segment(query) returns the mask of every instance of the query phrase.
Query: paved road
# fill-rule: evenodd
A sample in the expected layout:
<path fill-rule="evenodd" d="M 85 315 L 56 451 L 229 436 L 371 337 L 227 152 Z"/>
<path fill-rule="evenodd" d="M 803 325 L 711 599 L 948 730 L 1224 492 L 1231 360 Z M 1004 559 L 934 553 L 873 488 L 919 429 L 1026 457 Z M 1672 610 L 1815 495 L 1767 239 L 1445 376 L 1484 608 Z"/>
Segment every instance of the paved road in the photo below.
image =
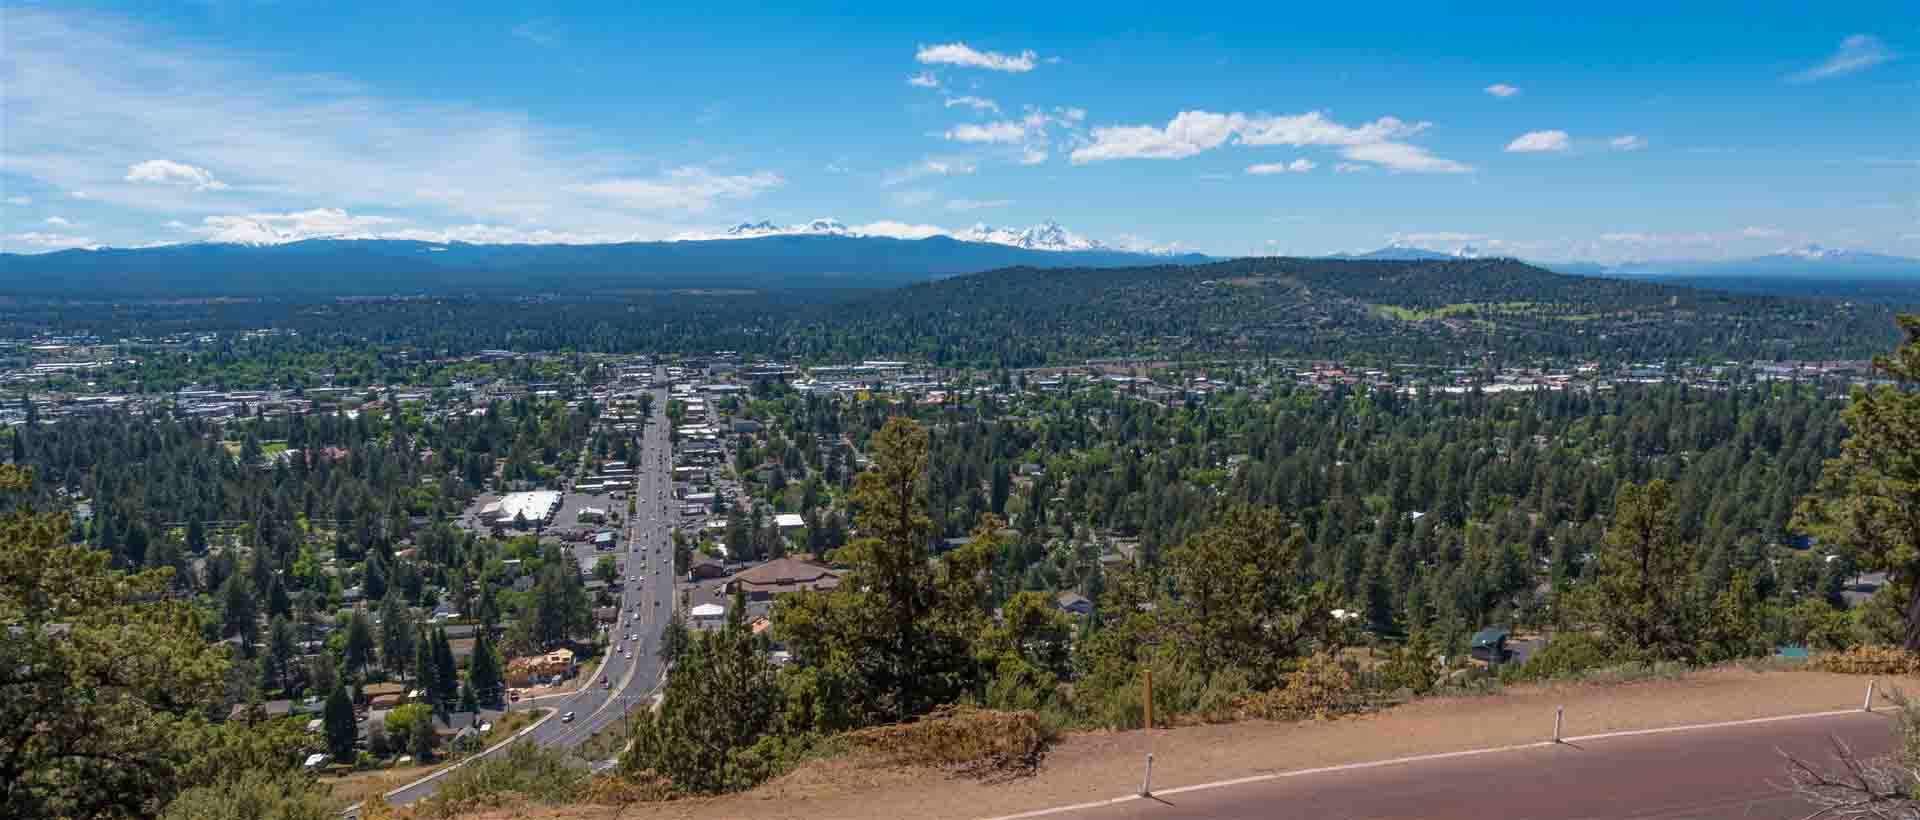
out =
<path fill-rule="evenodd" d="M 1837 735 L 1865 755 L 1890 752 L 1895 742 L 1887 716 L 1853 712 L 1845 715 L 1656 734 L 1608 737 L 1470 756 L 1287 776 L 1247 784 L 1182 792 L 1167 783 L 1155 797 L 1048 815 L 1076 820 L 1119 820 L 1123 818 L 1246 820 L 1277 818 L 1467 820 L 1522 817 L 1526 820 L 1591 820 L 1595 818 L 1632 818 L 1636 820 L 1704 820 L 1708 818 L 1799 819 L 1813 811 L 1779 787 L 1785 780 L 1780 750 L 1811 761 L 1830 762 L 1830 737 Z"/>
<path fill-rule="evenodd" d="M 606 656 L 605 665 L 574 694 L 539 698 L 538 703 L 512 703 L 512 709 L 542 708 L 555 710 L 556 716 L 540 724 L 523 739 L 550 748 L 570 749 L 581 744 L 599 730 L 621 719 L 627 710 L 651 696 L 663 674 L 657 651 L 660 636 L 673 608 L 673 552 L 670 541 L 671 521 L 678 509 L 672 506 L 672 456 L 665 413 L 666 389 L 654 391 L 653 413 L 643 432 L 639 458 L 635 465 L 636 514 L 628 516 L 621 548 L 627 550 L 626 569 L 628 577 L 645 577 L 643 582 L 626 582 L 620 603 L 621 617 L 615 635 L 635 634 L 636 640 L 622 641 L 630 658 L 616 651 Z M 390 804 L 404 804 L 430 796 L 438 781 L 426 781 L 387 797 Z M 604 690 L 598 682 L 602 673 L 611 685 Z M 570 712 L 576 716 L 569 722 L 557 717 Z M 656 375 L 665 380 L 664 367 Z"/>

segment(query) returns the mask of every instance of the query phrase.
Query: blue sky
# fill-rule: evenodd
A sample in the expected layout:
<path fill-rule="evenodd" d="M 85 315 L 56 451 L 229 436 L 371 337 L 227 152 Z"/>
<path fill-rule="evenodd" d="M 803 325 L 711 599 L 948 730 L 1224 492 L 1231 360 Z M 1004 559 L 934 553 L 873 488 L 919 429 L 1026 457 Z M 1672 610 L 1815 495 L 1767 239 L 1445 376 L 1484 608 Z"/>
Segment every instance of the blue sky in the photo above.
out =
<path fill-rule="evenodd" d="M 1399 242 L 1450 250 L 1462 245 L 1550 260 L 1744 256 L 1810 242 L 1920 257 L 1920 4 L 1629 4 L 1520 18 L 1497 4 L 1194 4 L 1190 14 L 1122 4 L 969 4 L 963 14 L 909 4 L 748 4 L 561 12 L 518 3 L 404 4 L 227 1 L 192 3 L 11 3 L 0 6 L 0 250 L 342 234 L 476 241 L 598 241 L 702 236 L 741 221 L 837 218 L 867 232 L 909 235 L 1050 220 L 1107 244 L 1239 254 L 1322 254 Z"/>

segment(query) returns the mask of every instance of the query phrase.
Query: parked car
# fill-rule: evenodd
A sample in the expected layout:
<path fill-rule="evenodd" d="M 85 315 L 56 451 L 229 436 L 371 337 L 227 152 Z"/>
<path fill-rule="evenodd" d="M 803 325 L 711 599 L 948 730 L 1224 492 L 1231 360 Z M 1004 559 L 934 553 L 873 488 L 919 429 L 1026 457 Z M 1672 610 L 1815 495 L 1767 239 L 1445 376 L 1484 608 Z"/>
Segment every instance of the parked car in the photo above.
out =
<path fill-rule="evenodd" d="M 562 722 L 567 723 L 572 722 L 575 718 L 575 712 L 569 711 L 562 716 Z"/>

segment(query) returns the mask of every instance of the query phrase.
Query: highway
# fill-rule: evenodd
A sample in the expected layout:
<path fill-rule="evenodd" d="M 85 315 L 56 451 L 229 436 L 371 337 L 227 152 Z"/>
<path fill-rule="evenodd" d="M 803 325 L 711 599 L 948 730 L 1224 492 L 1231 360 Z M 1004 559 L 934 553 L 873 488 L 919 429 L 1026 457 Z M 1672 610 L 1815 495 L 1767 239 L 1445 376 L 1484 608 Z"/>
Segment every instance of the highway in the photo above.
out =
<path fill-rule="evenodd" d="M 614 650 L 604 656 L 604 665 L 582 669 L 582 688 L 572 693 L 510 703 L 510 711 L 537 708 L 553 710 L 554 716 L 540 723 L 519 742 L 534 742 L 545 748 L 570 749 L 579 746 L 598 731 L 622 719 L 628 710 L 652 696 L 664 673 L 657 653 L 660 637 L 674 606 L 673 552 L 670 535 L 677 513 L 672 492 L 672 452 L 666 415 L 667 389 L 653 389 L 652 413 L 643 428 L 639 456 L 634 460 L 636 512 L 626 518 L 621 548 L 625 555 L 620 621 L 612 628 Z M 399 806 L 431 795 L 438 780 L 426 780 L 389 793 L 388 802 Z M 656 378 L 665 382 L 665 368 L 656 369 Z M 603 674 L 610 686 L 604 690 L 600 684 Z M 571 721 L 561 717 L 572 712 Z"/>
<path fill-rule="evenodd" d="M 1637 820 L 1702 820 L 1720 818 L 1799 820 L 1814 810 L 1784 789 L 1783 751 L 1817 764 L 1831 764 L 1831 737 L 1839 737 L 1862 755 L 1885 754 L 1895 745 L 1889 716 L 1854 712 L 1839 715 L 1668 732 L 1626 733 L 1472 754 L 1278 774 L 1251 782 L 1155 787 L 1153 797 L 1124 799 L 1100 805 L 1030 812 L 1017 817 L 1071 820 L 1269 820 L 1274 818 L 1468 820 L 1517 817 L 1527 820 L 1593 820 L 1597 818 L 1633 818 Z"/>

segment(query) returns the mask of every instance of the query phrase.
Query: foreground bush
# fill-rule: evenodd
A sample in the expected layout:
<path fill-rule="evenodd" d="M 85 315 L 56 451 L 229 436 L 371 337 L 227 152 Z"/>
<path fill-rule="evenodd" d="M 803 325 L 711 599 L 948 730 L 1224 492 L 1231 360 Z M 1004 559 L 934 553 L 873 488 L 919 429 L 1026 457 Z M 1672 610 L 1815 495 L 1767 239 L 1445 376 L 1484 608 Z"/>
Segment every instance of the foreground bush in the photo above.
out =
<path fill-rule="evenodd" d="M 1271 720 L 1293 720 L 1328 719 L 1357 712 L 1365 708 L 1367 702 L 1351 665 L 1330 654 L 1322 652 L 1314 654 L 1303 661 L 1299 668 L 1287 674 L 1282 687 L 1248 696 L 1241 702 L 1243 716 Z"/>
<path fill-rule="evenodd" d="M 850 733 L 839 739 L 851 749 L 876 754 L 891 764 L 937 768 L 970 777 L 1000 779 L 1033 773 L 1041 763 L 1052 740 L 1035 711 L 997 711 L 968 706 L 954 706 L 941 709 L 910 723 L 869 728 Z"/>
<path fill-rule="evenodd" d="M 1848 674 L 1897 675 L 1920 673 L 1920 656 L 1899 647 L 1880 645 L 1857 646 L 1844 652 L 1824 654 L 1817 656 L 1812 663 L 1813 668 L 1824 671 Z"/>
<path fill-rule="evenodd" d="M 480 809 L 521 801 L 554 804 L 577 801 L 586 794 L 590 776 L 585 770 L 569 764 L 563 754 L 541 748 L 532 743 L 515 743 L 502 752 L 470 765 L 442 779 L 434 794 L 420 806 L 413 816 L 420 818 L 446 818 Z"/>

